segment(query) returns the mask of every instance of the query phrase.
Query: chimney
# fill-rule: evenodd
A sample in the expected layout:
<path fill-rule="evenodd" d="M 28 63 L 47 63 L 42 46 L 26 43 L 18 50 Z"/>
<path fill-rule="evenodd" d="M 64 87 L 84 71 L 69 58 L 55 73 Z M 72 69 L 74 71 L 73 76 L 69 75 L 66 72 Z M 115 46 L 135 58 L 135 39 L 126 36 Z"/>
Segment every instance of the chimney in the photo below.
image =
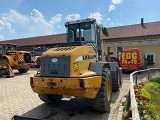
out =
<path fill-rule="evenodd" d="M 144 18 L 141 18 L 141 24 L 143 27 L 144 23 Z"/>
<path fill-rule="evenodd" d="M 144 22 L 144 18 L 141 18 L 141 25 L 144 29 L 145 27 Z"/>

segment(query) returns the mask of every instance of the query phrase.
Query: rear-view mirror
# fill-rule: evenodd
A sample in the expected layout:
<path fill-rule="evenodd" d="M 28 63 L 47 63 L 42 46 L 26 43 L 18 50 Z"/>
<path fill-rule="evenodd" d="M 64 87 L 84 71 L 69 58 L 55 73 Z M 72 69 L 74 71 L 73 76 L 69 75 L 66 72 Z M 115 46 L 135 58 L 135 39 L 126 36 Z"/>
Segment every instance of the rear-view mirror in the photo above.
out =
<path fill-rule="evenodd" d="M 103 27 L 102 30 L 103 33 L 106 37 L 109 36 L 108 32 L 106 27 Z"/>

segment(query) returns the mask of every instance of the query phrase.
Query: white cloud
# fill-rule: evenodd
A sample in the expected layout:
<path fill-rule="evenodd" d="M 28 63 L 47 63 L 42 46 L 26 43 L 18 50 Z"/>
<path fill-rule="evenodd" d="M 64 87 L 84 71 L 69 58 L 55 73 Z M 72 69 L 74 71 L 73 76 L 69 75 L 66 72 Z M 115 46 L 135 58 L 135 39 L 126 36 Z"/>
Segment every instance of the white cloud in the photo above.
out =
<path fill-rule="evenodd" d="M 110 5 L 108 11 L 110 12 L 116 9 L 117 8 L 113 5 Z"/>
<path fill-rule="evenodd" d="M 45 18 L 44 17 L 41 12 L 40 13 L 37 9 L 33 9 L 31 13 L 31 16 L 34 18 L 41 19 Z"/>
<path fill-rule="evenodd" d="M 119 4 L 123 1 L 121 0 L 112 0 L 112 3 L 115 4 Z"/>
<path fill-rule="evenodd" d="M 123 1 L 121 0 L 112 0 L 112 3 L 109 7 L 108 12 L 110 12 L 116 9 L 116 6 L 114 5 L 117 5 L 121 3 Z"/>
<path fill-rule="evenodd" d="M 113 23 L 113 22 L 109 24 L 111 27 L 122 26 L 124 24 L 120 23 Z"/>
<path fill-rule="evenodd" d="M 4 29 L 5 28 L 10 28 L 11 25 L 6 22 L 5 22 L 1 20 L 0 21 L 0 30 Z"/>
<path fill-rule="evenodd" d="M 15 30 L 12 27 L 11 29 L 11 25 L 14 24 L 17 28 L 25 30 L 26 32 L 26 34 L 24 35 L 28 36 L 28 34 L 31 34 L 31 36 L 35 36 L 44 35 L 53 34 L 54 32 L 54 25 L 55 25 L 61 22 L 62 16 L 61 14 L 58 14 L 52 17 L 51 18 L 49 21 L 45 20 L 45 19 L 42 13 L 37 10 L 38 9 L 33 9 L 31 13 L 31 15 L 24 15 L 20 13 L 19 12 L 12 9 L 9 9 L 9 12 L 7 13 L 2 14 L 2 16 L 0 20 L 0 30 L 5 27 L 13 31 Z M 17 29 L 14 31 L 16 32 Z M 3 26 L 1 25 L 2 23 L 3 25 Z"/>
<path fill-rule="evenodd" d="M 114 23 L 111 23 L 108 25 L 113 26 L 114 26 Z"/>
<path fill-rule="evenodd" d="M 9 9 L 9 12 L 7 13 L 2 14 L 2 19 L 6 21 L 14 23 L 25 24 L 29 22 L 28 18 L 26 17 L 28 16 L 25 16 L 12 9 Z"/>
<path fill-rule="evenodd" d="M 68 21 L 72 21 L 77 20 L 81 17 L 80 16 L 79 14 L 73 14 L 69 15 L 66 17 L 64 18 Z"/>
<path fill-rule="evenodd" d="M 95 18 L 96 19 L 98 23 L 102 23 L 100 22 L 104 19 L 102 19 L 102 15 L 98 12 L 96 13 L 90 13 L 89 18 Z"/>
<path fill-rule="evenodd" d="M 14 33 L 14 29 L 11 28 L 11 24 L 8 22 L 4 20 L 1 20 L 0 18 L 0 30 L 7 29 L 11 32 Z"/>
<path fill-rule="evenodd" d="M 62 26 L 58 25 L 57 26 L 58 28 L 62 28 Z"/>
<path fill-rule="evenodd" d="M 107 17 L 107 21 L 110 21 L 112 19 L 108 18 Z"/>
<path fill-rule="evenodd" d="M 0 41 L 3 41 L 4 39 L 4 38 L 1 34 L 0 36 Z"/>
<path fill-rule="evenodd" d="M 57 24 L 57 23 L 61 22 L 62 18 L 62 15 L 60 14 L 58 14 L 54 17 L 52 17 L 49 23 L 53 25 Z"/>

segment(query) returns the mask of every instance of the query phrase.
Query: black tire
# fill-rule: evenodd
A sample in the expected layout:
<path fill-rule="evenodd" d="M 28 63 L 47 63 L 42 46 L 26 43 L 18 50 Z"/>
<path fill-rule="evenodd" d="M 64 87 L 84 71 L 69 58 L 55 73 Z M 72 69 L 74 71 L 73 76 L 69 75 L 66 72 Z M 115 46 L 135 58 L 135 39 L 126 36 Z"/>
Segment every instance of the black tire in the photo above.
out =
<path fill-rule="evenodd" d="M 38 94 L 39 98 L 44 102 L 48 104 L 51 104 L 60 102 L 63 96 L 61 95 L 47 94 Z"/>
<path fill-rule="evenodd" d="M 126 70 L 122 70 L 122 73 L 126 73 L 125 74 L 129 73 L 129 71 L 125 69 Z"/>
<path fill-rule="evenodd" d="M 144 69 L 143 66 L 138 69 L 139 70 L 143 70 Z M 138 72 L 138 74 L 142 74 L 142 72 Z"/>
<path fill-rule="evenodd" d="M 149 66 L 145 65 L 145 69 L 149 68 L 147 67 Z"/>
<path fill-rule="evenodd" d="M 91 101 L 92 108 L 97 111 L 104 112 L 110 112 L 111 97 L 112 93 L 112 87 L 111 74 L 109 70 L 110 69 L 104 68 L 103 70 L 102 77 L 102 81 L 101 86 L 98 93 L 97 94 L 96 98 L 92 100 Z"/>
<path fill-rule="evenodd" d="M 8 75 L 8 69 L 9 69 L 8 66 L 9 63 L 7 59 L 1 59 L 0 61 L 0 65 L 4 66 L 3 65 L 8 68 L 5 69 L 1 69 L 0 71 L 0 75 Z"/>
<path fill-rule="evenodd" d="M 122 74 L 120 70 L 119 71 L 119 67 L 117 67 L 116 70 L 116 72 L 111 73 L 112 75 L 112 91 L 118 91 L 119 89 L 122 85 L 122 77 L 121 79 Z"/>
<path fill-rule="evenodd" d="M 28 72 L 29 68 L 25 69 L 19 69 L 17 70 L 21 73 L 25 73 Z"/>

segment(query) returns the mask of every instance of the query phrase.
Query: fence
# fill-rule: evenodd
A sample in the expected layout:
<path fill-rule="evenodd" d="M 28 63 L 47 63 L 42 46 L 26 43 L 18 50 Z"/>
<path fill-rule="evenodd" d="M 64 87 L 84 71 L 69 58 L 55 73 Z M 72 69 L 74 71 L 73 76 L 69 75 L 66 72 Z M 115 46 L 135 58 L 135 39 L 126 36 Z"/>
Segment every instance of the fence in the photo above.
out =
<path fill-rule="evenodd" d="M 151 68 L 149 69 L 148 69 L 136 71 L 130 74 L 130 94 L 129 92 L 130 96 L 130 105 L 132 112 L 132 120 L 140 120 L 139 114 L 138 111 L 137 104 L 135 96 L 134 88 L 134 84 L 137 84 L 138 80 L 138 77 L 139 73 L 147 72 L 147 76 L 146 76 L 148 81 L 149 80 L 150 80 L 155 73 L 155 72 L 160 71 L 160 68 Z M 134 77 L 135 74 L 135 80 L 134 80 L 133 76 Z"/>

